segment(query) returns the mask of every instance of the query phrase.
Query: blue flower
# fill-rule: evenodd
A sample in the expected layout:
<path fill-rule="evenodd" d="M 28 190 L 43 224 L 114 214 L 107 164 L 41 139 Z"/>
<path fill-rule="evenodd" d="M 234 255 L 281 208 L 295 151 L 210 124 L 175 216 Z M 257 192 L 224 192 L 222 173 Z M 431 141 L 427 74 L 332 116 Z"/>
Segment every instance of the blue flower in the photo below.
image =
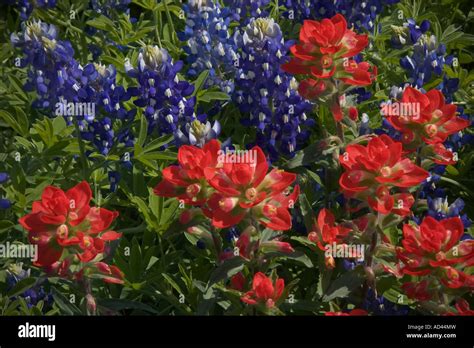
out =
<path fill-rule="evenodd" d="M 270 160 L 275 160 L 281 155 L 292 157 L 296 151 L 305 145 L 310 135 L 309 128 L 314 124 L 314 120 L 308 118 L 305 112 L 311 112 L 312 104 L 303 99 L 297 92 L 298 85 L 295 79 L 280 69 L 280 65 L 288 60 L 287 52 L 291 42 L 284 43 L 279 25 L 269 18 L 252 19 L 247 26 L 235 34 L 235 39 L 241 51 L 241 56 L 235 80 L 235 90 L 232 96 L 242 115 L 241 121 L 244 126 L 252 126 L 257 129 L 256 144 L 265 149 L 270 155 Z"/>
<path fill-rule="evenodd" d="M 2 184 L 8 181 L 10 177 L 9 177 L 8 173 L 2 172 L 0 172 L 0 184 Z"/>
<path fill-rule="evenodd" d="M 195 78 L 203 71 L 208 70 L 209 75 L 205 82 L 204 87 L 218 86 L 222 91 L 230 94 L 233 90 L 233 83 L 232 79 L 236 68 L 234 65 L 238 58 L 236 45 L 232 39 L 230 30 L 230 26 L 232 18 L 232 12 L 230 8 L 222 8 L 218 2 L 192 0 L 187 4 L 183 5 L 183 10 L 186 15 L 186 25 L 183 32 L 178 33 L 179 40 L 187 42 L 183 49 L 187 53 L 186 60 L 189 66 L 187 73 L 190 77 Z"/>
<path fill-rule="evenodd" d="M 4 210 L 9 209 L 12 205 L 11 201 L 7 199 L 3 198 L 0 198 L 0 209 Z"/>
<path fill-rule="evenodd" d="M 99 64 L 91 63 L 84 67 L 74 59 L 74 51 L 69 41 L 58 40 L 56 27 L 39 21 L 34 21 L 28 24 L 22 23 L 23 31 L 19 34 L 12 34 L 11 39 L 14 46 L 22 49 L 25 56 L 20 62 L 23 67 L 29 66 L 28 80 L 24 87 L 28 91 L 36 91 L 37 98 L 31 105 L 52 116 L 61 115 L 66 117 L 68 124 L 78 122 L 82 137 L 92 143 L 103 155 L 107 155 L 112 147 L 119 139 L 129 146 L 133 145 L 132 137 L 128 130 L 128 126 L 133 120 L 136 110 L 127 111 L 122 104 L 131 97 L 124 88 L 116 83 L 116 69 L 111 65 L 107 67 Z M 71 114 L 65 111 L 70 103 L 91 106 L 80 114 Z M 116 136 L 113 129 L 116 120 L 120 120 L 117 126 L 120 130 Z M 97 118 L 96 113 L 107 116 Z"/>
<path fill-rule="evenodd" d="M 442 91 L 442 92 L 445 97 L 447 103 L 453 103 L 454 93 L 458 90 L 459 86 L 459 79 L 457 78 L 449 78 L 445 75 L 444 74 L 443 79 L 443 80 L 436 88 Z"/>
<path fill-rule="evenodd" d="M 9 5 L 12 5 L 18 8 L 20 12 L 20 19 L 23 21 L 29 20 L 28 19 L 35 8 L 39 8 L 50 9 L 56 7 L 56 0 L 38 0 L 34 1 L 28 0 L 9 0 L 5 2 Z"/>
<path fill-rule="evenodd" d="M 240 229 L 236 226 L 231 226 L 233 227 L 228 228 L 227 232 L 226 230 L 225 239 L 229 242 L 231 242 L 235 240 L 239 237 L 241 233 Z"/>
<path fill-rule="evenodd" d="M 419 27 L 414 20 L 410 18 L 402 26 L 392 26 L 392 30 L 395 32 L 391 39 L 391 43 L 394 48 L 400 49 L 407 45 L 413 45 L 417 43 L 424 33 L 425 34 L 429 29 L 430 27 L 430 22 L 427 20 L 422 21 Z"/>
<path fill-rule="evenodd" d="M 168 134 L 175 134 L 179 141 L 178 130 L 182 128 L 187 124 L 195 120 L 194 106 L 197 98 L 191 96 L 195 87 L 186 81 L 180 81 L 177 74 L 182 69 L 183 63 L 182 61 L 173 62 L 167 51 L 156 46 L 147 46 L 140 51 L 138 59 L 138 68 L 133 68 L 127 60 L 126 65 L 126 69 L 129 76 L 136 79 L 138 83 L 138 87 L 130 87 L 127 91 L 138 98 L 133 102 L 136 106 L 141 107 L 148 122 L 148 129 L 149 133 L 157 131 L 159 135 Z"/>
<path fill-rule="evenodd" d="M 233 14 L 233 20 L 246 24 L 253 18 L 264 17 L 268 17 L 269 13 L 266 8 L 269 4 L 271 0 L 224 0 L 224 4 L 230 9 Z"/>
<path fill-rule="evenodd" d="M 305 19 L 319 19 L 332 17 L 338 13 L 343 14 L 349 25 L 353 25 L 358 30 L 362 28 L 369 30 L 373 30 L 374 28 L 376 17 L 383 11 L 385 6 L 397 3 L 400 0 L 367 0 L 363 1 L 357 0 L 322 0 L 318 1 L 300 0 L 287 0 L 283 3 L 287 10 L 285 14 L 286 17 L 297 22 L 301 22 Z"/>
<path fill-rule="evenodd" d="M 184 130 L 178 129 L 177 134 L 178 141 L 182 144 L 188 144 L 196 146 L 201 147 L 211 139 L 217 139 L 221 131 L 221 126 L 218 121 L 214 121 L 213 126 L 209 121 L 201 122 L 198 118 L 190 123 L 185 124 Z"/>
<path fill-rule="evenodd" d="M 375 315 L 396 316 L 401 316 L 407 315 L 410 309 L 408 306 L 396 304 L 386 299 L 383 295 L 377 296 L 373 290 L 374 289 L 369 289 L 367 296 L 363 303 L 362 307 L 366 310 L 370 312 Z"/>
<path fill-rule="evenodd" d="M 428 205 L 429 209 L 427 214 L 432 217 L 438 220 L 442 220 L 448 218 L 456 217 L 460 217 L 462 221 L 465 228 L 466 229 L 470 227 L 472 223 L 469 219 L 466 214 L 460 214 L 464 208 L 465 204 L 461 198 L 457 198 L 453 203 L 449 204 L 447 196 L 443 197 L 435 197 L 427 196 Z"/>
<path fill-rule="evenodd" d="M 91 0 L 90 3 L 91 8 L 97 13 L 105 16 L 111 18 L 112 16 L 110 12 L 115 11 L 119 13 L 130 13 L 129 5 L 131 2 L 131 0 Z"/>
<path fill-rule="evenodd" d="M 119 173 L 115 171 L 109 171 L 108 173 L 108 177 L 110 184 L 110 190 L 111 192 L 115 192 L 117 190 L 118 184 L 121 178 L 120 173 Z"/>
<path fill-rule="evenodd" d="M 433 35 L 429 37 L 422 36 L 418 42 L 413 47 L 413 54 L 401 58 L 400 65 L 407 71 L 409 78 L 408 80 L 412 86 L 420 88 L 431 80 L 433 75 L 441 76 L 443 73 L 443 66 L 452 64 L 453 60 L 453 56 L 446 56 L 446 48 L 444 44 L 438 44 L 435 36 Z"/>
<path fill-rule="evenodd" d="M 51 307 L 53 302 L 53 298 L 52 293 L 46 293 L 45 288 L 37 283 L 37 284 L 27 290 L 19 295 L 26 300 L 28 308 L 37 305 L 40 301 L 44 301 L 44 305 L 43 309 L 47 309 Z M 19 264 L 14 264 L 10 265 L 6 273 L 6 279 L 7 291 L 11 289 L 20 281 L 26 278 L 30 277 L 30 270 L 24 270 L 21 263 Z M 16 300 L 16 296 L 11 299 Z"/>

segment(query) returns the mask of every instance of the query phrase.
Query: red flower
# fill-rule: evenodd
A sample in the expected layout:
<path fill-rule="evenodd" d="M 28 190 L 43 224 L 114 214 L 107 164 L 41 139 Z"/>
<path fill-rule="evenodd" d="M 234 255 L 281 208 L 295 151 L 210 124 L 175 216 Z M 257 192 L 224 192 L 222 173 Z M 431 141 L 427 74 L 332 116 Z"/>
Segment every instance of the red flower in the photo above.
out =
<path fill-rule="evenodd" d="M 393 196 L 390 191 L 391 187 L 409 188 L 419 184 L 429 176 L 428 172 L 414 164 L 410 159 L 402 157 L 402 144 L 394 141 L 387 135 L 382 135 L 371 139 L 366 147 L 358 144 L 347 146 L 345 153 L 340 156 L 339 160 L 345 171 L 340 178 L 339 183 L 343 193 L 346 197 L 364 200 L 375 210 L 385 214 L 391 212 L 402 215 L 406 215 L 414 201 L 410 194 L 404 193 Z"/>
<path fill-rule="evenodd" d="M 431 159 L 434 163 L 444 165 L 450 165 L 454 164 L 458 161 L 454 152 L 448 149 L 441 143 L 437 143 L 428 146 L 424 149 L 426 153 L 424 157 Z"/>
<path fill-rule="evenodd" d="M 290 229 L 292 225 L 292 217 L 288 210 L 290 208 L 296 203 L 300 191 L 298 185 L 296 185 L 291 194 L 284 192 L 279 193 L 268 198 L 256 206 L 252 208 L 252 213 L 259 222 L 266 227 L 275 230 L 282 230 L 282 231 Z"/>
<path fill-rule="evenodd" d="M 315 231 L 309 232 L 308 239 L 313 242 L 316 243 L 321 250 L 326 250 L 325 246 L 329 244 L 335 243 L 339 244 L 343 242 L 351 230 L 350 228 L 347 228 L 340 225 L 336 226 L 335 222 L 335 218 L 331 211 L 325 208 L 320 210 L 318 217 L 317 222 L 314 227 Z"/>
<path fill-rule="evenodd" d="M 320 22 L 312 20 L 306 20 L 301 28 L 299 37 L 300 43 L 289 48 L 295 57 L 288 63 L 281 67 L 286 71 L 294 74 L 310 74 L 317 78 L 323 79 L 332 77 L 343 63 L 344 58 L 353 57 L 362 51 L 368 44 L 368 35 L 358 35 L 351 30 L 347 29 L 347 23 L 345 19 L 342 15 L 338 14 L 330 19 L 324 19 Z"/>
<path fill-rule="evenodd" d="M 154 189 L 155 194 L 166 197 L 176 197 L 188 204 L 195 205 L 199 205 L 205 202 L 207 198 L 206 185 L 204 170 L 209 167 L 216 167 L 218 159 L 218 153 L 220 149 L 220 143 L 214 139 L 204 145 L 202 149 L 198 147 L 185 145 L 181 146 L 178 151 L 178 159 L 179 165 L 174 165 L 163 169 L 163 179 Z"/>
<path fill-rule="evenodd" d="M 439 221 L 427 215 L 423 220 L 420 226 L 409 224 L 403 225 L 403 239 L 401 242 L 404 248 L 397 248 L 397 257 L 402 261 L 404 265 L 401 269 L 402 274 L 423 275 L 431 273 L 435 267 L 446 267 L 458 264 L 462 264 L 473 260 L 474 254 L 474 240 L 459 241 L 464 231 L 463 223 L 459 217 L 450 218 Z"/>
<path fill-rule="evenodd" d="M 119 284 L 123 284 L 124 282 L 124 275 L 122 271 L 117 267 L 112 265 L 109 265 L 103 262 L 99 262 L 95 263 L 95 265 L 96 269 L 101 273 L 106 275 L 103 279 L 104 281 L 108 283 Z"/>
<path fill-rule="evenodd" d="M 38 245 L 38 259 L 33 263 L 37 266 L 49 268 L 61 258 L 64 248 L 73 248 L 73 254 L 77 252 L 80 259 L 89 261 L 104 250 L 104 241 L 114 240 L 120 237 L 118 233 L 111 231 L 105 232 L 119 213 L 102 208 L 89 207 L 92 194 L 89 184 L 84 181 L 66 192 L 54 186 L 49 186 L 44 189 L 40 200 L 33 203 L 32 212 L 20 218 L 19 222 L 28 232 L 30 243 Z M 92 237 L 100 233 L 103 234 L 99 237 Z"/>
<path fill-rule="evenodd" d="M 440 278 L 441 283 L 447 287 L 452 289 L 467 288 L 473 291 L 474 287 L 474 276 L 466 273 L 460 270 L 458 270 L 453 267 L 448 266 L 442 268 L 443 272 L 442 274 L 442 278 Z M 471 255 L 471 265 L 473 258 Z"/>
<path fill-rule="evenodd" d="M 446 315 L 451 316 L 474 316 L 474 310 L 471 310 L 468 302 L 465 299 L 459 298 L 455 304 L 456 312 L 450 312 L 446 313 Z"/>
<path fill-rule="evenodd" d="M 268 165 L 265 155 L 260 147 L 256 146 L 250 150 L 234 154 L 228 154 L 220 151 L 220 147 L 218 141 L 210 142 L 202 150 L 188 146 L 180 148 L 179 157 L 180 165 L 166 168 L 163 172 L 164 179 L 154 190 L 155 194 L 167 197 L 177 197 L 190 204 L 200 206 L 203 214 L 211 220 L 214 227 L 225 228 L 237 224 L 249 214 L 264 225 L 272 229 L 285 230 L 291 228 L 291 216 L 288 211 L 296 201 L 299 191 L 297 186 L 290 195 L 288 188 L 296 179 L 296 174 L 286 172 L 282 170 L 273 169 L 268 173 Z M 181 221 L 189 223 L 193 217 L 191 213 L 182 214 Z M 192 164 L 188 152 L 194 154 L 196 163 Z"/>
<path fill-rule="evenodd" d="M 244 288 L 246 283 L 246 279 L 245 278 L 241 272 L 240 272 L 230 278 L 232 279 L 230 280 L 232 289 L 234 289 L 238 291 L 243 291 Z"/>
<path fill-rule="evenodd" d="M 319 97 L 328 92 L 328 90 L 335 89 L 335 87 L 332 83 L 325 80 L 320 80 L 308 78 L 301 81 L 298 87 L 298 91 L 301 96 L 309 100 L 314 100 Z"/>
<path fill-rule="evenodd" d="M 416 283 L 410 282 L 404 283 L 401 287 L 403 291 L 407 294 L 408 298 L 413 299 L 420 301 L 427 301 L 431 299 L 432 298 L 432 294 L 430 290 L 429 289 L 429 284 L 428 280 L 423 280 L 421 281 Z"/>
<path fill-rule="evenodd" d="M 325 316 L 368 316 L 368 312 L 362 309 L 354 309 L 349 312 L 324 312 Z"/>
<path fill-rule="evenodd" d="M 332 98 L 337 97 L 338 91 L 336 87 L 337 80 L 348 85 L 365 86 L 370 84 L 374 81 L 377 74 L 377 68 L 366 62 L 358 63 L 350 59 L 362 51 L 368 44 L 368 35 L 357 35 L 354 31 L 347 29 L 347 22 L 342 15 L 338 14 L 330 19 L 323 19 L 322 21 L 306 20 L 300 30 L 300 42 L 290 48 L 294 56 L 288 63 L 282 65 L 282 69 L 293 74 L 303 74 L 304 78 L 298 88 L 299 94 L 308 99 L 313 100 L 324 97 Z M 331 108 L 336 121 L 340 121 L 342 117 L 342 111 L 336 99 Z"/>
<path fill-rule="evenodd" d="M 240 299 L 244 302 L 251 305 L 264 304 L 268 308 L 273 308 L 282 295 L 284 290 L 284 279 L 279 278 L 273 283 L 271 279 L 266 277 L 263 273 L 259 272 L 254 275 L 252 286 L 252 290 L 249 291 Z"/>
<path fill-rule="evenodd" d="M 295 187 L 293 194 L 289 195 L 283 193 L 296 178 L 295 174 L 276 169 L 271 170 L 267 175 L 268 165 L 264 153 L 257 145 L 246 154 L 249 160 L 237 163 L 224 161 L 223 165 L 205 168 L 205 174 L 209 184 L 216 190 L 210 197 L 203 211 L 205 215 L 211 219 L 213 225 L 219 228 L 229 227 L 238 223 L 251 211 L 258 221 L 269 228 L 283 230 L 289 229 L 291 225 L 291 216 L 287 210 L 290 205 L 295 202 L 299 192 L 299 188 Z"/>
<path fill-rule="evenodd" d="M 340 77 L 340 80 L 349 85 L 360 86 L 366 86 L 371 84 L 375 81 L 377 74 L 377 67 L 365 62 L 358 63 L 354 60 L 350 60 L 345 63 L 344 67 L 345 73 L 350 75 L 350 77 Z"/>
<path fill-rule="evenodd" d="M 403 142 L 408 144 L 412 147 L 420 146 L 420 141 L 430 144 L 442 143 L 451 135 L 469 126 L 470 122 L 462 118 L 456 116 L 456 105 L 452 104 L 445 104 L 445 100 L 443 94 L 438 90 L 431 90 L 424 94 L 418 90 L 411 87 L 407 87 L 404 92 L 398 108 L 389 107 L 386 113 L 386 118 L 394 128 L 403 133 Z"/>

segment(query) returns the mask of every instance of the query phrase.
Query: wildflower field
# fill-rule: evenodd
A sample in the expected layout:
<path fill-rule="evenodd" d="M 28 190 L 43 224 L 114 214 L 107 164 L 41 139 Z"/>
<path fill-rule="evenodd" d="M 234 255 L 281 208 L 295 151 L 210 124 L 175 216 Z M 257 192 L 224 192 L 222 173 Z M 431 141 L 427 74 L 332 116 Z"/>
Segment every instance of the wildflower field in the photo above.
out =
<path fill-rule="evenodd" d="M 279 0 L 64 0 L 1 0 L 0 9 L 0 315 L 308 315 L 320 316 L 439 315 L 474 315 L 474 246 L 472 220 L 474 216 L 474 108 L 474 10 L 469 0 Z"/>

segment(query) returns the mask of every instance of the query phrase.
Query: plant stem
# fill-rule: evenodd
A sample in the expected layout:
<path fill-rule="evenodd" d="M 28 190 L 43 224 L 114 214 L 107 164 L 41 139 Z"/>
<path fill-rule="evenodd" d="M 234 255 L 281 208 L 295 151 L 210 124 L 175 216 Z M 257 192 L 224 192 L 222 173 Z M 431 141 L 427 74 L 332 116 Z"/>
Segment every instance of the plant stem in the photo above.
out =
<path fill-rule="evenodd" d="M 85 147 L 81 134 L 77 120 L 74 123 L 79 146 L 82 165 L 83 179 L 87 181 L 88 179 L 88 164 L 87 160 L 85 156 Z"/>
<path fill-rule="evenodd" d="M 171 35 L 172 43 L 175 44 L 175 36 L 176 34 L 172 18 L 167 4 L 167 0 L 164 0 L 163 3 L 165 10 L 169 26 L 170 26 Z"/>
<path fill-rule="evenodd" d="M 218 237 L 218 232 L 215 227 L 211 224 L 211 233 L 213 240 L 214 246 L 216 253 L 216 257 L 218 264 L 219 262 L 219 256 L 221 252 L 221 247 L 220 240 Z"/>
<path fill-rule="evenodd" d="M 156 6 L 155 9 L 153 11 L 153 15 L 155 31 L 155 37 L 158 43 L 158 45 L 161 49 L 162 47 L 162 45 L 159 30 L 159 22 L 158 10 Z"/>

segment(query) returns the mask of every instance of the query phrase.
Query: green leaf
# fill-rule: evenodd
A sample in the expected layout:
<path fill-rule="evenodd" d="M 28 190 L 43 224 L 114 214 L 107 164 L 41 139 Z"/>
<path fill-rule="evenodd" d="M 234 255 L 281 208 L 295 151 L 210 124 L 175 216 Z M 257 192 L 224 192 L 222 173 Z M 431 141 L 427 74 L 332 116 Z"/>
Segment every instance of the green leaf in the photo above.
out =
<path fill-rule="evenodd" d="M 25 130 L 19 122 L 8 111 L 4 110 L 0 110 L 0 118 L 5 122 L 19 134 L 23 136 L 26 136 L 28 131 L 27 129 Z"/>
<path fill-rule="evenodd" d="M 0 223 L 0 233 L 6 232 L 7 231 L 11 229 L 15 224 L 13 222 L 6 220 L 1 220 Z"/>
<path fill-rule="evenodd" d="M 214 100 L 221 100 L 225 101 L 230 100 L 230 98 L 228 94 L 223 92 L 215 91 L 207 91 L 204 93 L 198 93 L 198 99 L 203 102 L 210 102 Z"/>
<path fill-rule="evenodd" d="M 36 283 L 36 279 L 31 277 L 30 278 L 26 278 L 21 280 L 8 292 L 8 296 L 11 297 L 16 296 L 23 293 L 29 289 Z"/>
<path fill-rule="evenodd" d="M 335 280 L 329 287 L 323 297 L 323 302 L 328 302 L 336 298 L 344 298 L 348 296 L 354 289 L 361 285 L 364 279 L 359 273 L 353 272 L 347 272 L 342 275 Z"/>
<path fill-rule="evenodd" d="M 145 311 L 154 314 L 160 314 L 160 312 L 147 304 L 135 301 L 122 299 L 97 299 L 97 304 L 104 307 L 114 310 L 118 311 L 126 309 L 133 309 Z"/>
<path fill-rule="evenodd" d="M 181 289 L 177 283 L 167 274 L 166 273 L 162 273 L 162 275 L 169 284 L 180 294 L 182 294 L 183 293 Z"/>
<path fill-rule="evenodd" d="M 19 79 L 15 76 L 13 74 L 9 74 L 7 75 L 10 82 L 10 83 L 22 98 L 26 101 L 28 100 L 28 97 L 24 90 L 23 85 Z"/>
<path fill-rule="evenodd" d="M 108 31 L 114 31 L 115 27 L 113 21 L 111 20 L 107 17 L 103 15 L 100 15 L 100 17 L 95 18 L 86 22 L 87 25 L 94 27 L 101 30 Z"/>
<path fill-rule="evenodd" d="M 204 70 L 197 78 L 194 82 L 194 86 L 195 88 L 193 93 L 192 96 L 196 95 L 202 88 L 204 85 L 206 80 L 209 75 L 209 70 Z"/>
<path fill-rule="evenodd" d="M 289 254 L 278 252 L 274 252 L 266 253 L 265 255 L 269 257 L 277 257 L 280 259 L 293 260 L 301 263 L 307 267 L 309 268 L 313 267 L 313 264 L 310 258 L 305 254 L 301 251 L 296 251 L 290 254 Z"/>
<path fill-rule="evenodd" d="M 145 116 L 143 115 L 141 115 L 140 124 L 140 128 L 138 140 L 138 144 L 143 147 L 144 144 L 147 136 L 148 130 L 148 123 Z"/>
<path fill-rule="evenodd" d="M 221 265 L 214 270 L 210 277 L 208 287 L 222 280 L 227 279 L 238 273 L 243 269 L 245 262 L 244 258 L 238 257 L 234 257 L 224 261 Z"/>

